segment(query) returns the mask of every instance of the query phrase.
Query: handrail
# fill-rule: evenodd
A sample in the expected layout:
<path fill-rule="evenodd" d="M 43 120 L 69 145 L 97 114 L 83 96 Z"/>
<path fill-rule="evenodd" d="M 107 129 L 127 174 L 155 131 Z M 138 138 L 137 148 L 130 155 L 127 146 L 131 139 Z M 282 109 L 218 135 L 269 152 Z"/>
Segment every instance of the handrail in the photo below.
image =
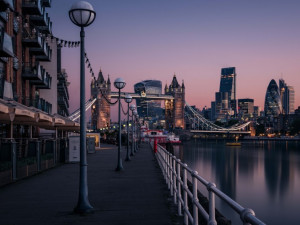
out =
<path fill-rule="evenodd" d="M 157 151 L 155 155 L 169 189 L 174 202 L 178 208 L 178 215 L 184 215 L 184 224 L 187 225 L 190 223 L 194 225 L 198 225 L 198 213 L 200 213 L 207 222 L 208 225 L 217 225 L 215 217 L 215 195 L 230 206 L 234 211 L 238 213 L 243 224 L 264 225 L 266 224 L 258 219 L 252 209 L 245 208 L 218 189 L 214 183 L 211 183 L 198 175 L 198 172 L 193 170 L 182 162 L 160 145 L 157 145 Z M 198 191 L 197 187 L 198 181 L 208 190 L 209 206 L 208 212 L 206 212 L 199 202 L 198 197 Z M 189 189 L 187 185 L 187 172 L 192 178 L 192 190 Z M 189 211 L 188 204 L 190 200 L 193 208 Z M 153 146 L 153 142 L 151 142 L 152 148 Z"/>

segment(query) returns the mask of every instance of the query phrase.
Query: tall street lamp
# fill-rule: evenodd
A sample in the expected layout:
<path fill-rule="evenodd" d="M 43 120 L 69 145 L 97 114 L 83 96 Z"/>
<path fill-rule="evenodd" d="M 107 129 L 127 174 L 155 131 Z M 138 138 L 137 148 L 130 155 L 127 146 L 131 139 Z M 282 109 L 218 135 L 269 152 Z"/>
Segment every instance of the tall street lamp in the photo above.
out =
<path fill-rule="evenodd" d="M 131 149 L 131 154 L 129 155 L 134 156 L 134 148 L 133 150 L 134 146 L 133 134 L 134 130 L 134 122 L 133 118 L 134 118 L 133 112 L 136 108 L 137 107 L 133 104 L 130 105 L 130 109 L 132 112 L 132 119 L 131 134 L 131 142 L 132 140 L 131 144 L 132 142 Z"/>
<path fill-rule="evenodd" d="M 131 159 L 130 160 L 129 147 L 129 112 L 130 108 L 129 110 L 129 105 L 132 101 L 132 96 L 128 95 L 125 96 L 125 101 L 128 105 L 127 112 L 127 152 L 125 161 L 130 161 Z"/>
<path fill-rule="evenodd" d="M 133 118 L 134 122 L 134 153 L 138 152 L 137 151 L 136 146 L 136 126 L 137 122 L 136 124 L 136 118 L 138 114 L 137 110 L 134 110 L 133 112 L 134 120 Z"/>
<path fill-rule="evenodd" d="M 73 23 L 81 28 L 80 35 L 80 71 L 80 169 L 79 192 L 79 196 L 77 205 L 74 209 L 74 212 L 82 214 L 93 212 L 93 208 L 89 202 L 88 197 L 87 171 L 86 145 L 86 134 L 85 111 L 85 68 L 84 53 L 85 49 L 84 44 L 84 39 L 85 35 L 84 28 L 90 25 L 95 20 L 96 14 L 91 4 L 87 2 L 83 1 L 78 2 L 73 4 L 69 12 L 69 17 Z"/>
<path fill-rule="evenodd" d="M 118 136 L 118 159 L 116 171 L 120 171 L 123 170 L 122 162 L 121 157 L 121 100 L 120 102 L 121 89 L 123 89 L 124 88 L 126 84 L 123 78 L 117 78 L 114 82 L 114 86 L 119 90 L 118 101 L 119 101 L 118 114 L 118 122 L 119 126 L 118 131 L 119 129 Z"/>

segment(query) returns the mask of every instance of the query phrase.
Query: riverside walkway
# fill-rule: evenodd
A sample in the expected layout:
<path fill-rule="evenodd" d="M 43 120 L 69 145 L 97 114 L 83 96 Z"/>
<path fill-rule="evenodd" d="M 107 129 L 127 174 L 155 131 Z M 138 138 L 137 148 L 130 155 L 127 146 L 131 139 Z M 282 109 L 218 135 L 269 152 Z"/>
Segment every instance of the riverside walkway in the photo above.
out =
<path fill-rule="evenodd" d="M 93 224 L 116 225 L 163 225 L 182 224 L 181 219 L 176 216 L 176 211 L 169 196 L 167 186 L 151 150 L 147 143 L 143 145 L 130 162 L 123 162 L 124 171 L 118 173 L 114 170 L 117 164 L 117 146 L 102 144 L 101 149 L 95 153 L 88 155 L 88 175 L 89 197 L 90 202 L 96 211 L 92 214 L 82 216 L 73 213 L 73 208 L 77 205 L 79 180 L 79 164 L 66 164 L 49 170 L 34 176 L 0 188 L 0 225 L 44 225 L 48 224 L 55 225 L 84 225 Z M 126 148 L 124 147 L 121 152 L 123 160 L 125 158 Z"/>

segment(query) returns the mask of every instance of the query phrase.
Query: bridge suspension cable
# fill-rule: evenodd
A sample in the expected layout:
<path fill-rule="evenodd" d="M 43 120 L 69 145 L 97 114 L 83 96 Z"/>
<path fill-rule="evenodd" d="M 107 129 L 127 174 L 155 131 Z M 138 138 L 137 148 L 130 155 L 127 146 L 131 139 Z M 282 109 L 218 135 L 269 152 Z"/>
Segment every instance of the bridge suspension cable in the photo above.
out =
<path fill-rule="evenodd" d="M 78 109 L 74 111 L 68 118 L 73 121 L 77 120 L 80 116 L 80 109 Z M 90 99 L 86 101 L 85 106 L 85 111 L 86 111 L 94 104 L 97 99 L 98 98 L 93 98 L 95 99 Z"/>
<path fill-rule="evenodd" d="M 194 125 L 197 124 L 199 129 L 201 125 L 202 129 L 217 131 L 238 131 L 243 129 L 247 127 L 250 123 L 251 122 L 249 122 L 242 124 L 234 125 L 230 127 L 227 128 L 221 127 L 208 120 L 205 118 L 198 112 L 186 102 L 185 103 L 188 110 L 189 111 L 185 112 L 185 115 L 189 120 L 193 120 L 194 121 Z"/>

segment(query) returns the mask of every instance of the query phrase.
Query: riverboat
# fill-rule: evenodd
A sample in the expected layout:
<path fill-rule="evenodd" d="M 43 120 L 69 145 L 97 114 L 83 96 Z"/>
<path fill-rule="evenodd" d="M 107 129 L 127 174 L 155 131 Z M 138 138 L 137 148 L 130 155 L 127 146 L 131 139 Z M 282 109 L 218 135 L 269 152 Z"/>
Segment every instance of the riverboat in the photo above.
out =
<path fill-rule="evenodd" d="M 156 139 L 157 143 L 165 144 L 168 143 L 176 144 L 180 144 L 181 142 L 179 138 L 173 134 L 164 134 L 163 131 L 159 130 L 149 130 L 144 129 L 141 133 L 141 137 L 142 141 L 149 142 L 155 141 L 153 140 Z"/>

